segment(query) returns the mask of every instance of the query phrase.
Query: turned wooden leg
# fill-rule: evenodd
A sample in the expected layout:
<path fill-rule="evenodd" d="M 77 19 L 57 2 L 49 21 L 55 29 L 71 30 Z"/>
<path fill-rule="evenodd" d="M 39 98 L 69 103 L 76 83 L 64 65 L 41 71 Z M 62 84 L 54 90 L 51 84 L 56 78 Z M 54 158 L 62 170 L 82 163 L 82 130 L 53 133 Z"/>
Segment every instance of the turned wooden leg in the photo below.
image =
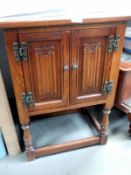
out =
<path fill-rule="evenodd" d="M 23 137 L 25 148 L 26 155 L 28 160 L 34 160 L 35 158 L 35 151 L 32 144 L 32 137 L 30 131 L 30 127 L 27 123 L 27 125 L 23 125 L 21 126 L 23 130 Z"/>
<path fill-rule="evenodd" d="M 128 132 L 131 137 L 131 112 L 129 112 L 128 115 L 129 124 L 129 128 Z"/>
<path fill-rule="evenodd" d="M 109 118 L 110 110 L 108 109 L 104 109 L 103 112 L 103 116 L 101 121 L 101 125 L 100 136 L 101 137 L 100 142 L 102 144 L 106 144 L 108 136 L 107 131 L 109 123 Z"/>

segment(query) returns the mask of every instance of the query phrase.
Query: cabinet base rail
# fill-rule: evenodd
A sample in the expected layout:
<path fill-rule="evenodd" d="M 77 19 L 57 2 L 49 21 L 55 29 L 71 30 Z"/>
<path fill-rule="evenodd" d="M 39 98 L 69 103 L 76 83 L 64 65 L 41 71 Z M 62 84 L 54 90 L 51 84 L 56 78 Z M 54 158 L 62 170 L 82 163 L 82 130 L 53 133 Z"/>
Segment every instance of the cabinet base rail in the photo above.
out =
<path fill-rule="evenodd" d="M 47 155 L 61 152 L 66 151 L 72 150 L 75 149 L 84 147 L 100 143 L 100 137 L 98 136 L 94 137 L 91 137 L 83 139 L 77 141 L 73 141 L 68 143 L 61 144 L 48 146 L 44 147 L 38 148 L 34 150 L 35 152 L 36 157 L 38 157 L 42 155 Z"/>
<path fill-rule="evenodd" d="M 46 146 L 35 148 L 33 147 L 32 142 L 32 137 L 29 128 L 31 127 L 28 125 L 23 125 L 22 128 L 24 132 L 24 136 L 25 150 L 26 150 L 25 152 L 28 160 L 32 160 L 43 155 L 48 155 L 57 153 L 71 150 L 88 146 L 99 144 L 106 144 L 107 140 L 107 133 L 105 132 L 107 129 L 106 124 L 105 127 L 101 121 L 101 123 L 93 116 L 92 115 L 88 110 L 84 110 L 91 121 L 98 134 L 98 135 L 82 139 L 69 142 L 61 144 L 58 144 Z M 104 123 L 105 121 L 105 117 L 108 118 L 109 111 L 103 111 Z M 102 120 L 103 122 L 103 119 Z"/>

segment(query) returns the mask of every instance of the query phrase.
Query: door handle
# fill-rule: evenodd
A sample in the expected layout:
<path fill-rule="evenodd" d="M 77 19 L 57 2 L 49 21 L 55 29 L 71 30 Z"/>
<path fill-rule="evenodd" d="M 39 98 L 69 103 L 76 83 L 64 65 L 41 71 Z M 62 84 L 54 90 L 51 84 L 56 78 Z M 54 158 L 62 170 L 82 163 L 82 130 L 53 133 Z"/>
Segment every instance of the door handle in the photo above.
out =
<path fill-rule="evenodd" d="M 68 71 L 69 70 L 69 66 L 65 65 L 64 66 L 64 71 Z"/>
<path fill-rule="evenodd" d="M 78 69 L 78 65 L 77 64 L 73 64 L 72 66 L 72 70 L 77 70 Z"/>

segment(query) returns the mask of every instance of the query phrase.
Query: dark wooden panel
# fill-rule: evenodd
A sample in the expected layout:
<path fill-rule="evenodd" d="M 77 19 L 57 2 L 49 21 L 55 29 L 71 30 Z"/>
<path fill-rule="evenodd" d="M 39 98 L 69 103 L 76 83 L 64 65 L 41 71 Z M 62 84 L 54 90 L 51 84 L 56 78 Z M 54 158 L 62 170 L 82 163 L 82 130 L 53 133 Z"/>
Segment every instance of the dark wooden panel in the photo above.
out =
<path fill-rule="evenodd" d="M 47 41 L 43 42 L 39 42 L 31 43 L 29 48 L 30 52 L 30 57 L 33 59 L 30 59 L 30 65 L 32 81 L 33 91 L 34 89 L 34 94 L 36 102 L 45 101 L 50 101 L 54 99 L 56 100 L 62 98 L 62 75 L 60 71 L 61 68 L 62 70 L 61 56 L 59 51 L 60 47 L 60 43 L 59 41 L 49 42 L 51 41 L 45 42 Z"/>
<path fill-rule="evenodd" d="M 109 35 L 115 33 L 115 27 L 110 28 L 109 26 L 109 28 L 93 29 L 81 30 L 72 32 L 71 59 L 71 65 L 77 64 L 79 69 L 75 70 L 71 69 L 70 88 L 71 86 L 70 95 L 70 102 L 73 104 L 81 102 L 86 102 L 91 97 L 93 101 L 94 100 L 99 97 L 99 98 L 103 98 L 103 94 L 102 91 L 105 80 L 109 80 L 110 73 L 112 60 L 112 53 L 109 54 L 107 51 L 108 39 Z"/>
<path fill-rule="evenodd" d="M 120 70 L 118 82 L 117 87 L 116 100 L 116 104 L 119 104 L 120 105 L 126 101 L 131 98 L 131 80 L 130 82 L 131 76 L 131 70 L 127 71 L 124 71 Z"/>
<path fill-rule="evenodd" d="M 20 42 L 27 42 L 28 44 L 28 61 L 23 61 L 23 67 L 25 80 L 26 90 L 27 92 L 32 91 L 35 102 L 34 106 L 29 109 L 32 110 L 39 110 L 44 108 L 45 109 L 57 107 L 64 106 L 68 104 L 69 94 L 69 71 L 64 71 L 64 65 L 70 66 L 69 65 L 69 38 L 68 33 L 64 32 L 52 32 L 54 31 L 46 33 L 34 33 L 30 34 L 30 33 L 19 34 L 19 38 Z"/>
<path fill-rule="evenodd" d="M 88 38 L 85 40 L 83 39 L 80 44 L 79 64 L 78 76 L 79 75 L 80 75 L 78 78 L 78 96 L 85 95 L 92 93 L 101 93 L 101 89 L 102 79 L 103 78 L 102 74 L 104 63 L 104 59 L 105 47 L 106 39 L 100 38 L 99 39 L 95 38 Z"/>

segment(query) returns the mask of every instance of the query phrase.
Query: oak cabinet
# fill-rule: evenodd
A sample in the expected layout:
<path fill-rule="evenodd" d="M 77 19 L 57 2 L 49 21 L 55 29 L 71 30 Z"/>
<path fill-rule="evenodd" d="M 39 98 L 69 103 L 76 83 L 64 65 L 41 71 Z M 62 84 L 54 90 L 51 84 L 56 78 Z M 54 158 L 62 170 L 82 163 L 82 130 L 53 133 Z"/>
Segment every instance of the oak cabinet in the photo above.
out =
<path fill-rule="evenodd" d="M 26 152 L 28 159 L 33 159 L 43 154 L 50 154 L 58 152 L 82 147 L 95 144 L 105 144 L 107 140 L 107 129 L 109 121 L 108 117 L 113 104 L 115 93 L 118 76 L 120 57 L 122 50 L 125 28 L 125 23 L 116 23 L 94 24 L 90 25 L 86 24 L 76 25 L 72 25 L 45 27 L 35 27 L 11 29 L 4 30 L 5 42 L 12 78 L 20 121 L 24 133 L 23 137 L 25 142 Z M 29 124 L 31 117 L 36 115 L 55 112 L 88 107 L 89 106 L 103 104 L 104 106 L 103 115 L 100 123 L 99 122 L 87 112 L 91 119 L 99 135 L 93 137 L 58 145 L 47 146 L 42 148 L 34 148 L 32 144 L 32 137 L 29 128 Z"/>

